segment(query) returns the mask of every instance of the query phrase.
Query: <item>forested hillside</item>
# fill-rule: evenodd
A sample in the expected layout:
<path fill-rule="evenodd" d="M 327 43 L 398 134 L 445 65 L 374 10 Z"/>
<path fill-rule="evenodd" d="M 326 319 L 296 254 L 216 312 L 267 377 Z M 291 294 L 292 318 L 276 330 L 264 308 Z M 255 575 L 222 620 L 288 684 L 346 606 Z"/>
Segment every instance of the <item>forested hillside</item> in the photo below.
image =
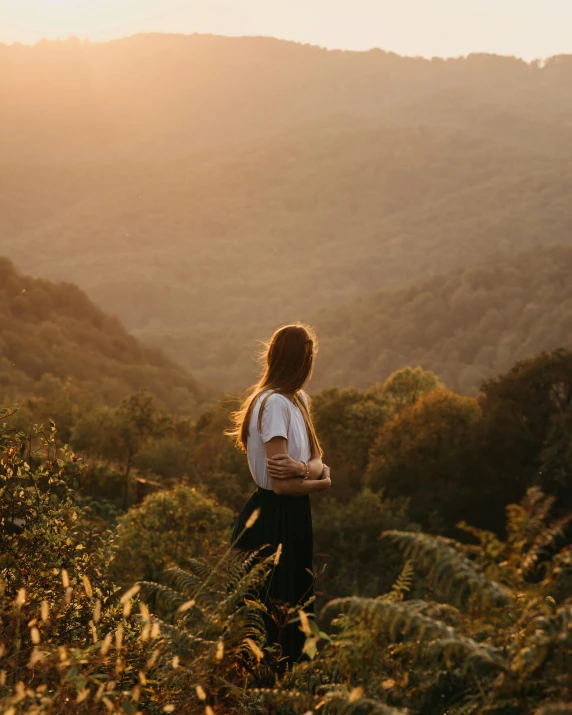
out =
<path fill-rule="evenodd" d="M 108 156 L 177 155 L 186 151 L 259 139 L 305 121 L 320 121 L 341 114 L 382 117 L 400 122 L 421 117 L 430 122 L 474 124 L 482 134 L 500 133 L 514 140 L 546 123 L 556 123 L 561 131 L 570 130 L 563 118 L 571 108 L 570 93 L 557 91 L 571 82 L 572 64 L 570 56 L 551 57 L 545 64 L 477 54 L 455 59 L 404 58 L 378 50 L 367 52 L 333 51 L 269 38 L 157 35 L 140 35 L 106 43 L 57 42 L 43 41 L 32 47 L 0 45 L 0 88 L 4 99 L 0 116 L 5 130 L 0 138 L 0 154 L 10 161 L 63 161 Z M 563 144 L 557 135 L 548 139 L 555 149 Z"/>
<path fill-rule="evenodd" d="M 304 315 L 318 331 L 320 350 L 312 383 L 313 390 L 335 385 L 343 387 L 366 387 L 376 381 L 383 381 L 394 371 L 406 365 L 419 365 L 436 373 L 444 382 L 462 393 L 474 395 L 483 379 L 507 370 L 514 361 L 528 358 L 540 351 L 572 346 L 572 247 L 549 245 L 514 254 L 506 249 L 470 268 L 457 270 L 375 292 L 341 306 L 312 313 L 311 300 Z M 232 326 L 224 329 L 199 325 L 158 335 L 151 329 L 135 332 L 198 371 L 197 375 L 229 389 L 239 389 L 253 380 L 258 366 L 253 358 L 257 350 L 257 340 L 270 335 L 275 327 L 270 322 L 251 326 Z"/>
<path fill-rule="evenodd" d="M 321 337 L 320 362 L 316 377 L 317 386 L 336 384 L 366 386 L 376 380 L 385 379 L 390 373 L 406 364 L 419 365 L 434 372 L 452 388 L 463 393 L 475 393 L 482 380 L 507 370 L 514 362 L 532 357 L 539 351 L 572 346 L 572 247 L 555 246 L 534 249 L 515 256 L 498 255 L 485 264 L 426 279 L 398 289 L 380 291 L 334 311 L 324 312 L 313 321 Z"/>
<path fill-rule="evenodd" d="M 5 404 L 23 397 L 41 397 L 55 399 L 60 394 L 72 390 L 112 405 L 135 390 L 146 388 L 157 397 L 159 404 L 173 411 L 193 415 L 214 397 L 214 390 L 201 386 L 186 372 L 156 349 L 144 346 L 128 333 L 118 319 L 105 313 L 94 305 L 81 290 L 71 283 L 55 283 L 22 275 L 7 259 L 0 259 L 0 404 Z"/>
<path fill-rule="evenodd" d="M 141 339 L 163 349 L 197 375 L 226 389 L 242 389 L 253 375 L 255 342 L 280 323 L 300 318 L 318 322 L 323 350 L 315 384 L 365 385 L 412 361 L 428 366 L 459 390 L 474 391 L 481 377 L 507 368 L 511 359 L 567 343 L 566 320 L 545 299 L 558 259 L 539 252 L 540 267 L 518 254 L 533 246 L 572 243 L 572 127 L 570 117 L 572 59 L 558 56 L 543 65 L 481 54 L 454 60 L 411 59 L 376 51 L 367 53 L 335 52 L 275 40 L 206 37 L 141 36 L 110 43 L 45 42 L 33 47 L 0 47 L 0 80 L 5 98 L 0 117 L 10 139 L 0 162 L 0 252 L 36 276 L 76 282 L 98 306 L 116 315 Z M 470 298 L 461 273 L 478 264 L 493 272 Z M 518 306 L 537 301 L 536 289 L 543 295 L 537 310 L 550 329 L 520 315 Z M 473 304 L 463 317 L 451 320 L 448 290 Z M 517 280 L 518 301 L 502 293 L 505 281 Z"/>
<path fill-rule="evenodd" d="M 0 119 L 9 139 L 0 162 L 0 252 L 37 276 L 76 282 L 99 305 L 120 317 L 129 329 L 156 345 L 169 345 L 177 359 L 215 379 L 222 359 L 227 376 L 235 372 L 240 347 L 231 336 L 258 326 L 312 316 L 322 308 L 335 308 L 380 289 L 473 265 L 501 253 L 508 257 L 534 244 L 569 243 L 572 235 L 572 128 L 569 122 L 571 59 L 555 57 L 542 66 L 510 58 L 480 55 L 447 61 L 404 58 L 378 51 L 366 53 L 336 52 L 269 39 L 165 36 L 139 36 L 111 43 L 43 42 L 34 47 L 0 46 L 0 82 L 4 98 Z M 215 361 L 196 359 L 198 334 L 206 355 L 223 348 L 228 354 Z M 243 386 L 223 376 L 223 387 Z"/>
<path fill-rule="evenodd" d="M 568 242 L 572 234 L 572 162 L 567 159 L 539 158 L 439 129 L 371 129 L 367 131 L 304 133 L 230 160 L 153 165 L 87 168 L 4 169 L 1 249 L 29 271 L 57 279 L 74 279 L 99 304 L 161 344 L 172 332 L 206 325 L 224 328 L 307 317 L 322 307 L 338 305 L 388 285 L 470 265 L 500 251 L 507 255 L 537 243 Z"/>

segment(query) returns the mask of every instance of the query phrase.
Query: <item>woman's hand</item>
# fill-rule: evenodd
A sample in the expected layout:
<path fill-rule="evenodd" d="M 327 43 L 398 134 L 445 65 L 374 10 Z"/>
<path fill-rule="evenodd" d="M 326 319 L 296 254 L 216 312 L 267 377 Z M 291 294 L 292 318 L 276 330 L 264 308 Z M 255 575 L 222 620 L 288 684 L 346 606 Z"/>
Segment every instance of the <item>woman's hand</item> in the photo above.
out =
<path fill-rule="evenodd" d="M 293 460 L 288 454 L 278 454 L 271 457 L 267 458 L 267 467 L 269 475 L 273 478 L 286 479 L 294 477 L 303 477 L 305 473 L 305 468 L 302 462 Z"/>
<path fill-rule="evenodd" d="M 331 486 L 330 467 L 324 464 L 323 467 L 323 471 L 319 481 L 324 481 L 324 490 L 328 490 Z"/>

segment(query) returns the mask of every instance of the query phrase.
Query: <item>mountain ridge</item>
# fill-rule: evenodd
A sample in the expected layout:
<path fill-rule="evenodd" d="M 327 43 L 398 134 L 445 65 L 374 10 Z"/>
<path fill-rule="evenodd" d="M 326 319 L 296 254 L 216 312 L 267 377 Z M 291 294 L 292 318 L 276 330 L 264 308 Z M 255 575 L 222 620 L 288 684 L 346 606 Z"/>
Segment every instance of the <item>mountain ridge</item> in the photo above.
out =
<path fill-rule="evenodd" d="M 540 101 L 547 116 L 570 110 L 571 98 L 553 93 L 553 82 L 569 81 L 572 76 L 572 56 L 556 56 L 541 64 L 499 55 L 476 54 L 448 59 L 409 58 L 375 49 L 365 52 L 334 50 L 271 38 L 237 38 L 220 36 L 151 34 L 100 43 L 73 41 L 45 41 L 32 46 L 0 45 L 0 87 L 5 99 L 0 118 L 6 130 L 0 148 L 3 157 L 31 161 L 40 156 L 55 162 L 62 157 L 92 161 L 104 155 L 127 158 L 144 154 L 157 156 L 210 147 L 234 145 L 272 135 L 309 118 L 323 120 L 347 111 L 357 115 L 397 115 L 401 118 L 432 96 L 445 98 L 455 112 L 474 95 L 483 110 L 488 97 L 503 103 L 508 112 L 534 109 Z"/>

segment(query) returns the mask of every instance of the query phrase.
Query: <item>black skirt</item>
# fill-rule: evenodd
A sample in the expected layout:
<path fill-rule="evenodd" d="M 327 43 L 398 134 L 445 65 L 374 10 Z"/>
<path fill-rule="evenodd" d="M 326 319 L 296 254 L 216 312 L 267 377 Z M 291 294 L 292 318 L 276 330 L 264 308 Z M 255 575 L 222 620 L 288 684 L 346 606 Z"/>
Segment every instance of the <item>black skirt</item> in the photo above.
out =
<path fill-rule="evenodd" d="M 272 554 L 282 543 L 282 552 L 278 563 L 269 574 L 264 592 L 258 595 L 272 614 L 266 621 L 268 642 L 279 644 L 290 665 L 300 657 L 305 639 L 298 622 L 285 622 L 283 605 L 293 606 L 302 605 L 313 595 L 313 547 L 310 496 L 294 496 L 278 495 L 272 491 L 258 488 L 243 507 L 234 526 L 232 541 L 236 548 L 247 551 L 264 547 L 262 555 Z M 257 507 L 261 510 L 260 515 L 252 527 L 244 531 L 247 520 Z M 313 603 L 304 608 L 306 612 L 313 613 Z"/>

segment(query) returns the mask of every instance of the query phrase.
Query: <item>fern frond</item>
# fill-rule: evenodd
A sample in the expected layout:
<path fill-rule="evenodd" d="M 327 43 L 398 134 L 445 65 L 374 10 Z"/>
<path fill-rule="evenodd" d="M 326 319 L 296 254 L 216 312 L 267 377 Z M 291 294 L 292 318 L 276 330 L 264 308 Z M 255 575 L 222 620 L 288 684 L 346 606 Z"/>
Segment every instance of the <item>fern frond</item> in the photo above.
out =
<path fill-rule="evenodd" d="M 225 649 L 232 649 L 245 644 L 247 638 L 248 638 L 263 646 L 266 636 L 266 624 L 265 624 L 262 611 L 251 605 L 246 605 L 234 612 L 225 622 L 223 632 L 221 636 L 225 644 Z"/>
<path fill-rule="evenodd" d="M 525 496 L 519 504 L 508 505 L 506 509 L 507 517 L 507 524 L 508 542 L 517 553 L 522 553 L 531 542 L 546 528 L 545 521 L 555 501 L 554 497 L 545 495 L 540 488 L 535 486 L 528 489 Z"/>
<path fill-rule="evenodd" d="M 154 582 L 142 581 L 137 582 L 141 589 L 141 595 L 144 600 L 152 603 L 158 607 L 168 612 L 174 613 L 187 599 L 183 594 L 165 585 Z"/>
<path fill-rule="evenodd" d="M 476 601 L 481 607 L 490 606 L 501 607 L 511 603 L 511 594 L 505 587 L 489 579 L 468 559 L 451 546 L 449 541 L 441 537 L 425 535 L 427 534 L 391 530 L 384 532 L 381 536 L 394 541 L 407 557 L 414 560 L 417 569 L 444 598 L 458 606 L 464 607 Z"/>
<path fill-rule="evenodd" d="M 213 583 L 206 585 L 193 574 L 178 568 L 168 568 L 163 573 L 166 578 L 184 597 L 184 601 L 192 600 L 196 600 L 197 606 L 207 610 L 215 608 L 220 599 L 226 595 L 226 592 Z"/>
<path fill-rule="evenodd" d="M 452 660 L 469 665 L 476 663 L 486 664 L 503 670 L 508 667 L 506 662 L 497 649 L 459 634 L 454 628 L 420 613 L 418 604 L 413 607 L 407 603 L 400 603 L 355 597 L 348 597 L 334 600 L 325 605 L 320 616 L 327 621 L 339 613 L 346 614 L 345 629 L 346 636 L 367 632 L 369 638 L 374 638 L 378 633 L 391 642 L 416 641 L 420 648 L 420 655 L 428 656 L 430 660 Z"/>
<path fill-rule="evenodd" d="M 305 709 L 312 708 L 327 715 L 408 715 L 408 710 L 404 709 L 394 708 L 374 699 L 356 696 L 348 691 L 346 687 L 336 686 L 334 690 L 330 690 L 324 695 L 314 695 L 296 690 L 274 688 L 276 689 L 256 689 L 249 691 L 259 695 L 263 702 L 276 707 L 293 704 L 297 712 L 301 712 Z"/>
<path fill-rule="evenodd" d="M 194 635 L 187 630 L 181 629 L 178 625 L 174 625 L 166 623 L 159 619 L 155 620 L 159 623 L 161 638 L 163 640 L 168 640 L 173 647 L 175 652 L 184 656 L 194 656 L 207 650 L 215 650 L 218 641 Z"/>
<path fill-rule="evenodd" d="M 505 550 L 505 544 L 499 540 L 497 536 L 492 532 L 472 526 L 463 521 L 456 524 L 458 529 L 473 536 L 479 543 L 481 549 L 487 557 L 494 560 Z"/>
<path fill-rule="evenodd" d="M 414 563 L 412 559 L 408 559 L 405 563 L 398 577 L 392 586 L 391 591 L 378 597 L 378 600 L 386 600 L 394 602 L 402 601 L 405 593 L 409 592 L 411 589 L 414 573 Z"/>
<path fill-rule="evenodd" d="M 572 520 L 572 515 L 567 515 L 554 521 L 536 534 L 529 549 L 524 555 L 522 560 L 521 571 L 522 575 L 527 575 L 533 570 L 541 556 L 548 553 L 555 545 L 556 540 L 564 536 L 565 530 L 568 525 Z"/>
<path fill-rule="evenodd" d="M 190 598 L 199 586 L 202 585 L 202 580 L 200 579 L 194 574 L 177 567 L 173 567 L 165 570 L 163 573 L 175 588 Z"/>
<path fill-rule="evenodd" d="M 539 708 L 534 711 L 534 715 L 572 715 L 572 704 L 568 703 L 561 702 L 552 703 L 543 705 Z"/>
<path fill-rule="evenodd" d="M 199 559 L 190 557 L 185 559 L 185 565 L 186 569 L 196 576 L 202 582 L 203 582 L 210 578 L 212 573 L 212 566 Z"/>
<path fill-rule="evenodd" d="M 526 678 L 543 667 L 548 660 L 569 664 L 568 671 L 572 662 L 572 603 L 566 603 L 549 616 L 539 615 L 530 622 L 527 628 L 527 635 L 523 641 L 522 646 L 513 659 L 512 670 L 519 673 L 521 678 Z"/>
<path fill-rule="evenodd" d="M 230 594 L 218 604 L 217 611 L 221 614 L 229 614 L 234 610 L 240 601 L 250 594 L 256 593 L 257 589 L 264 583 L 268 570 L 270 564 L 275 557 L 271 556 L 254 564 L 240 579 Z"/>
<path fill-rule="evenodd" d="M 225 580 L 229 590 L 234 590 L 245 575 L 254 567 L 257 562 L 261 560 L 261 556 L 262 548 L 249 553 L 245 556 L 244 552 L 235 550 L 228 555 L 225 565 Z"/>

